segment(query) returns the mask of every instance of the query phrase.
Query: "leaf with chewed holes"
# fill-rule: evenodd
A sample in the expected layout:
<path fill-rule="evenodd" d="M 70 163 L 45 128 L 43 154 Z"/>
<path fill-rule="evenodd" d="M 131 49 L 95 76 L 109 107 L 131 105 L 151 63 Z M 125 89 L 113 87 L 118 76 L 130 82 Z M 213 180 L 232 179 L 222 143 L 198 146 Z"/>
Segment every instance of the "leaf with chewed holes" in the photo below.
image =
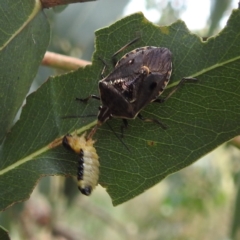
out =
<path fill-rule="evenodd" d="M 234 10 L 225 28 L 215 37 L 209 38 L 207 42 L 202 42 L 200 38 L 190 33 L 182 21 L 178 21 L 167 27 L 159 27 L 147 21 L 142 14 L 138 13 L 127 17 L 106 28 L 96 31 L 96 51 L 93 57 L 93 64 L 77 71 L 49 79 L 39 90 L 28 97 L 20 119 L 9 134 L 1 150 L 0 182 L 1 196 L 0 207 L 2 209 L 17 201 L 27 198 L 40 176 L 49 175 L 76 175 L 77 167 L 76 156 L 60 146 L 62 136 L 77 130 L 79 134 L 91 129 L 96 123 L 96 117 L 88 117 L 76 119 L 62 119 L 62 116 L 73 115 L 79 115 L 84 116 L 97 114 L 100 102 L 91 98 L 87 104 L 74 101 L 76 97 L 84 98 L 92 94 L 98 94 L 98 84 L 103 65 L 99 57 L 109 63 L 108 72 L 112 70 L 110 65 L 112 55 L 123 46 L 138 36 L 142 38 L 119 54 L 119 58 L 135 48 L 149 45 L 169 48 L 173 55 L 173 72 L 168 89 L 163 93 L 164 97 L 184 77 L 192 76 L 198 79 L 198 83 L 186 83 L 163 104 L 153 103 L 149 104 L 141 113 L 144 117 L 159 119 L 168 127 L 165 131 L 157 124 L 143 122 L 138 119 L 129 121 L 128 129 L 125 130 L 123 140 L 130 150 L 126 149 L 106 124 L 100 127 L 94 136 L 96 142 L 95 146 L 100 159 L 100 184 L 105 187 L 112 199 L 114 206 L 122 203 L 140 194 L 169 175 L 193 163 L 201 157 L 240 133 L 239 121 L 240 117 L 240 50 L 239 46 L 240 38 L 240 10 Z M 120 127 L 122 123 L 121 119 L 113 119 L 108 122 L 117 134 L 121 134 Z"/>

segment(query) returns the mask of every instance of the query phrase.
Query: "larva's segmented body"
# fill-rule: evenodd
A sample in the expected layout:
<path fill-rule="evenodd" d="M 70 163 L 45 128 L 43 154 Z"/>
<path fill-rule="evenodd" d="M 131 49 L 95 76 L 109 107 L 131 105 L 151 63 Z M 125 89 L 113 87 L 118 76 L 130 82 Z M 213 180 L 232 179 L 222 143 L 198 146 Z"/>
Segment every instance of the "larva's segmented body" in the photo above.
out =
<path fill-rule="evenodd" d="M 78 185 L 79 190 L 85 195 L 90 195 L 92 191 L 98 183 L 99 175 L 99 158 L 97 154 L 96 150 L 93 145 L 94 145 L 95 141 L 90 138 L 90 139 L 86 140 L 85 136 L 85 132 L 84 134 L 80 136 L 74 135 L 66 135 L 63 139 L 63 146 L 75 152 L 79 156 L 78 161 L 78 169 L 77 173 Z"/>

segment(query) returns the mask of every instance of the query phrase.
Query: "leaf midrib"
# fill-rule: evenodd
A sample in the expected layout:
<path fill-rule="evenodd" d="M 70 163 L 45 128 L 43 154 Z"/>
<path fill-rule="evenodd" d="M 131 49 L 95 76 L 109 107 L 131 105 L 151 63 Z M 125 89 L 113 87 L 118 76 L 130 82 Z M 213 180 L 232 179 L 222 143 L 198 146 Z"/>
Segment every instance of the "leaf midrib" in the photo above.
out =
<path fill-rule="evenodd" d="M 221 62 L 222 63 L 217 63 L 207 68 L 202 69 L 204 70 L 199 71 L 194 74 L 190 76 L 186 76 L 189 77 L 193 77 L 193 78 L 204 74 L 208 72 L 218 68 L 235 61 L 240 60 L 240 56 L 237 56 L 237 57 L 229 59 L 229 60 Z M 176 81 L 173 83 L 169 84 L 167 88 L 170 88 L 175 86 L 179 83 L 181 79 L 177 81 Z"/>
<path fill-rule="evenodd" d="M 37 14 L 42 8 L 41 1 L 39 0 L 35 0 L 35 5 L 32 12 L 26 20 L 17 31 L 13 34 L 12 35 L 0 48 L 0 52 L 1 51 L 6 47 L 7 47 L 12 40 L 29 24 L 34 18 Z"/>
<path fill-rule="evenodd" d="M 38 156 L 51 149 L 60 145 L 62 141 L 60 140 L 65 136 L 60 136 L 62 137 L 58 138 L 58 144 L 54 144 L 55 140 L 51 142 L 42 148 L 21 159 L 1 170 L 0 171 L 0 176 L 12 170 L 29 161 L 33 160 Z M 98 120 L 96 120 L 92 122 L 69 134 L 73 134 L 75 133 L 80 134 L 86 131 L 96 125 L 97 121 Z M 51 146 L 55 145 L 54 146 L 54 147 Z"/>

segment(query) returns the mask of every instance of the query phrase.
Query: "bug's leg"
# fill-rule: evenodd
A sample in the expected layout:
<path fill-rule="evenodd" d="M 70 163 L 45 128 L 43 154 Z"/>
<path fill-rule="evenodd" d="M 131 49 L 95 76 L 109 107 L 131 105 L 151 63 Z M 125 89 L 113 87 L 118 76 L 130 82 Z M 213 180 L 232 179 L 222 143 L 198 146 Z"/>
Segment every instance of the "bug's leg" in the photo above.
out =
<path fill-rule="evenodd" d="M 124 135 L 124 129 L 127 129 L 128 125 L 128 123 L 127 119 L 122 119 L 123 124 L 122 124 L 120 128 L 121 130 L 121 136 L 123 139 Z"/>
<path fill-rule="evenodd" d="M 162 98 L 161 97 L 155 100 L 154 101 L 154 102 L 161 103 L 165 102 L 168 98 L 169 98 L 180 88 L 183 83 L 188 82 L 197 81 L 197 79 L 196 78 L 186 77 L 184 78 L 182 78 L 178 84 L 166 97 Z"/>
<path fill-rule="evenodd" d="M 139 37 L 138 37 L 134 39 L 118 50 L 117 52 L 113 54 L 112 58 L 112 62 L 113 66 L 115 66 L 117 62 L 116 57 L 118 54 L 129 46 L 133 44 L 139 40 L 141 38 Z"/>
<path fill-rule="evenodd" d="M 126 145 L 122 139 L 122 135 L 120 138 L 108 122 L 106 122 L 106 123 L 111 130 L 120 142 L 124 145 L 126 149 L 130 152 L 130 150 L 127 145 Z"/>
<path fill-rule="evenodd" d="M 140 37 L 138 37 L 136 38 L 124 46 L 115 53 L 113 55 L 111 58 L 112 60 L 112 64 L 114 68 L 117 62 L 116 56 L 122 51 L 126 48 L 140 39 Z M 108 66 L 108 65 L 105 60 L 100 57 L 97 57 L 103 62 L 104 66 L 101 73 L 101 78 L 102 78 L 106 77 L 104 75 L 105 71 Z"/>
<path fill-rule="evenodd" d="M 108 66 L 108 65 L 105 60 L 100 57 L 99 58 L 98 56 L 99 60 L 101 60 L 104 66 L 101 72 L 101 78 L 103 79 L 105 77 L 104 74 L 106 70 L 106 69 Z"/>
<path fill-rule="evenodd" d="M 91 98 L 95 99 L 100 100 L 100 97 L 99 97 L 95 95 L 91 95 L 86 98 L 82 99 L 83 98 L 79 98 L 75 97 L 77 98 L 74 100 L 79 101 L 86 103 L 87 103 L 90 98 Z M 62 119 L 75 118 L 90 117 L 96 117 L 96 115 L 89 114 L 91 115 L 82 116 L 74 115 L 70 115 L 61 117 Z"/>
<path fill-rule="evenodd" d="M 167 126 L 160 121 L 156 119 L 152 119 L 143 117 L 140 113 L 136 116 L 141 120 L 147 122 L 152 122 L 160 125 L 163 129 L 167 129 Z"/>
<path fill-rule="evenodd" d="M 90 95 L 86 98 L 82 99 L 83 98 L 77 98 L 76 96 L 76 100 L 78 101 L 85 102 L 89 102 L 87 101 L 91 98 L 98 100 L 100 100 L 100 97 L 99 97 L 95 95 Z"/>
<path fill-rule="evenodd" d="M 94 115 L 90 114 L 85 116 L 73 115 L 69 115 L 61 117 L 62 119 L 75 118 L 91 117 L 96 117 L 96 115 Z M 75 100 L 77 101 L 81 101 L 82 102 L 87 103 L 90 98 L 91 98 L 95 99 L 100 100 L 100 97 L 99 97 L 95 95 L 92 95 L 88 96 L 88 97 L 84 99 L 80 98 L 76 98 Z"/>

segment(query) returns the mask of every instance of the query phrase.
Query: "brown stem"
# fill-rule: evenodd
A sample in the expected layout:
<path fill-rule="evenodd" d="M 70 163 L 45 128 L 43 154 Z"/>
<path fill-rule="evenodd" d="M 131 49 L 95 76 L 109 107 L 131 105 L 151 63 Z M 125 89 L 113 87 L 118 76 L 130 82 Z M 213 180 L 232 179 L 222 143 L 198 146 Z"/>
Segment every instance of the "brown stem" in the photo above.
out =
<path fill-rule="evenodd" d="M 236 147 L 240 149 L 240 136 L 238 136 L 234 138 L 229 142 L 232 144 Z"/>
<path fill-rule="evenodd" d="M 54 7 L 60 5 L 64 5 L 74 3 L 78 3 L 92 1 L 96 1 L 94 0 L 41 0 L 42 6 L 43 8 L 47 8 Z"/>
<path fill-rule="evenodd" d="M 46 52 L 44 57 L 42 61 L 42 65 L 57 68 L 68 71 L 71 70 L 75 70 L 79 68 L 80 67 L 84 67 L 91 64 L 91 62 L 63 55 L 51 52 Z"/>

